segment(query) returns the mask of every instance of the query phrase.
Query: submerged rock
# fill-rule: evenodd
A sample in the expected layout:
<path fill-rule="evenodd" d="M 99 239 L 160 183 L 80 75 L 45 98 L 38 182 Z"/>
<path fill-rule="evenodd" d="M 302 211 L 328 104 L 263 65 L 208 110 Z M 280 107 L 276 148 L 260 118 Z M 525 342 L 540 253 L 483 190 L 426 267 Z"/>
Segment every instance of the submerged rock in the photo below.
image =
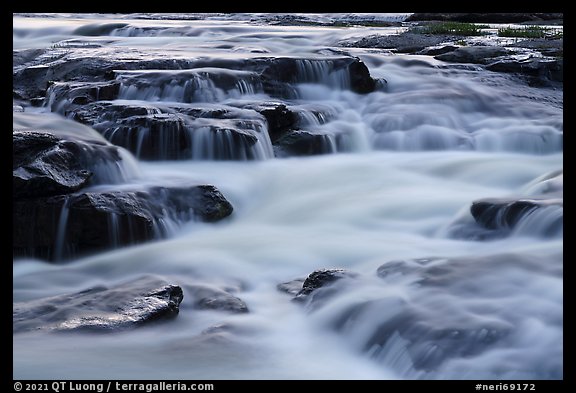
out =
<path fill-rule="evenodd" d="M 494 198 L 487 198 L 472 202 L 470 210 L 473 217 L 478 224 L 487 229 L 513 229 L 522 221 L 535 211 L 542 208 L 554 206 L 559 207 L 563 207 L 563 199 L 516 199 Z M 562 220 L 563 216 L 559 216 L 556 220 L 550 222 L 544 233 L 557 233 L 562 226 Z"/>
<path fill-rule="evenodd" d="M 304 278 L 299 278 L 301 279 L 296 279 L 282 283 L 278 284 L 276 288 L 280 291 L 295 296 L 302 290 L 303 284 L 305 280 Z"/>
<path fill-rule="evenodd" d="M 235 313 L 248 313 L 248 307 L 244 301 L 225 290 L 220 288 L 217 288 L 207 285 L 196 284 L 185 286 L 186 291 L 190 296 L 194 305 L 194 308 L 202 310 L 214 310 Z"/>
<path fill-rule="evenodd" d="M 161 279 L 150 276 L 137 279 L 110 287 L 102 286 L 94 287 L 78 292 L 13 304 L 13 329 L 14 333 L 39 330 L 53 332 L 74 331 L 117 332 L 157 321 L 166 320 L 173 318 L 178 315 L 180 304 L 183 298 L 183 292 L 179 286 L 170 284 Z"/>
<path fill-rule="evenodd" d="M 540 195 L 535 198 L 487 198 L 475 201 L 470 205 L 469 214 L 459 216 L 447 227 L 447 234 L 450 238 L 482 241 L 506 238 L 510 236 L 525 236 L 545 238 L 561 237 L 563 233 L 563 198 L 555 195 Z"/>
<path fill-rule="evenodd" d="M 495 198 L 485 198 L 473 201 L 467 212 L 463 212 L 447 227 L 447 235 L 455 239 L 484 240 L 499 239 L 510 236 L 527 236 L 544 238 L 563 237 L 563 170 L 559 169 L 542 175 L 525 184 L 522 188 L 521 196 L 515 196 Z"/>
<path fill-rule="evenodd" d="M 454 362 L 466 361 L 475 356 L 487 356 L 501 349 L 514 350 L 523 339 L 526 326 L 538 319 L 538 326 L 562 330 L 562 307 L 554 305 L 543 313 L 539 305 L 525 305 L 524 299 L 536 299 L 542 302 L 540 284 L 535 284 L 530 280 L 540 280 L 544 277 L 562 282 L 562 256 L 560 252 L 545 257 L 536 255 L 515 253 L 487 255 L 478 257 L 435 257 L 388 261 L 377 269 L 377 278 L 371 275 L 351 274 L 340 269 L 319 270 L 309 275 L 298 296 L 305 296 L 307 311 L 333 330 L 377 362 L 409 379 L 432 378 L 451 372 L 455 375 Z M 516 359 L 513 365 L 507 357 L 498 370 L 482 370 L 499 376 L 512 375 L 520 368 L 530 375 L 544 378 L 561 375 L 562 371 L 555 360 L 548 362 L 542 367 L 541 353 Z M 521 279 L 524 284 L 502 278 L 501 274 L 512 274 Z M 290 292 L 297 281 L 282 284 L 281 290 Z M 561 291 L 548 295 L 554 299 Z M 553 351 L 562 347 L 555 342 Z M 505 300 L 496 301 L 501 293 Z M 545 337 L 539 344 L 547 342 Z"/>
<path fill-rule="evenodd" d="M 180 223 L 195 219 L 208 222 L 213 222 L 223 219 L 232 213 L 233 207 L 214 186 L 201 185 L 176 188 L 155 187 L 145 190 L 131 191 L 85 192 L 52 197 L 17 200 L 13 201 L 13 252 L 15 257 L 36 257 L 51 260 L 57 260 L 132 244 L 135 244 L 166 236 L 167 222 Z"/>

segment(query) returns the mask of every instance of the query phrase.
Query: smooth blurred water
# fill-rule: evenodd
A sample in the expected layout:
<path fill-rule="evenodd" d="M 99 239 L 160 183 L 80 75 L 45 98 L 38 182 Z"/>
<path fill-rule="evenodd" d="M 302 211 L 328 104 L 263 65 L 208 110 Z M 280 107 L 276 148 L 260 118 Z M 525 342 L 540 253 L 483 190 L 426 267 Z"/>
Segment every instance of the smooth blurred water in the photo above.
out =
<path fill-rule="evenodd" d="M 241 379 L 358 379 L 561 378 L 563 345 L 562 236 L 540 237 L 539 223 L 562 214 L 557 211 L 535 215 L 508 238 L 486 242 L 450 238 L 446 229 L 459 217 L 467 214 L 471 202 L 480 198 L 530 195 L 539 190 L 533 180 L 563 168 L 562 97 L 556 90 L 529 88 L 509 77 L 478 70 L 450 68 L 430 58 L 366 50 L 350 50 L 365 62 L 374 78 L 385 78 L 387 88 L 363 96 L 349 91 L 340 76 L 317 77 L 314 83 L 297 84 L 298 98 L 286 101 L 307 119 L 307 131 L 331 134 L 337 153 L 321 156 L 272 159 L 269 139 L 259 161 L 224 161 L 198 160 L 139 162 L 125 152 L 130 175 L 122 179 L 127 184 L 168 186 L 199 183 L 216 185 L 235 208 L 231 217 L 216 224 L 188 223 L 176 228 L 171 238 L 103 253 L 56 265 L 33 260 L 13 261 L 13 295 L 17 302 L 82 290 L 95 285 L 110 285 L 151 273 L 183 286 L 196 283 L 236 288 L 234 294 L 247 302 L 249 314 L 194 310 L 185 295 L 178 318 L 166 324 L 107 335 L 24 333 L 14 335 L 14 378 Z M 103 44 L 99 52 L 138 57 L 239 57 L 289 55 L 313 58 L 347 37 L 394 32 L 396 28 L 353 27 L 349 28 L 270 26 L 228 16 L 224 21 L 215 17 L 196 20 L 146 20 L 94 15 L 84 17 L 59 15 L 52 18 L 14 17 L 13 48 L 45 47 L 73 40 Z M 461 315 L 511 329 L 509 337 L 475 356 L 450 358 L 431 374 L 414 370 L 401 336 L 390 339 L 386 349 L 361 350 L 365 342 L 381 319 L 402 309 L 405 303 L 435 312 L 434 322 L 441 326 L 444 315 Z M 358 285 L 339 294 L 328 306 L 312 313 L 276 289 L 277 284 L 306 276 L 316 269 L 339 267 L 359 273 Z M 459 267 L 458 280 L 444 287 L 431 289 L 415 284 L 417 273 L 383 281 L 375 275 L 377 268 L 388 261 L 432 257 L 471 257 Z M 53 114 L 15 113 L 14 128 L 38 128 L 102 139 L 98 133 Z M 384 298 L 387 304 L 361 317 L 347 329 L 335 331 L 331 326 L 347 306 Z M 239 99 L 267 99 L 246 88 L 233 97 L 221 96 L 209 101 L 227 104 Z M 518 255 L 521 262 L 490 263 L 491 255 Z M 124 91 L 122 100 L 144 100 L 147 93 Z M 122 22 L 131 27 L 101 29 L 104 24 Z M 173 92 L 152 100 L 168 102 L 178 95 Z M 313 120 L 311 112 L 325 113 L 324 121 Z M 302 62 L 303 72 L 322 72 Z M 538 361 L 546 371 L 537 375 Z M 485 258 L 474 267 L 474 258 Z M 80 56 L 91 50 L 73 52 Z"/>

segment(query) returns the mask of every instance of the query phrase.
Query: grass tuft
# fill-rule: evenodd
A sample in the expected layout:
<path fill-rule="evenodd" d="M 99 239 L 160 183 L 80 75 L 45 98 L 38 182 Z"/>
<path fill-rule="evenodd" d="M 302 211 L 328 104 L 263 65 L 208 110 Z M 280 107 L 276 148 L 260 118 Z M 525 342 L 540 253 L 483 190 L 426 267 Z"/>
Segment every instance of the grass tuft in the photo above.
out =
<path fill-rule="evenodd" d="M 555 38 L 561 38 L 563 34 L 556 29 L 538 26 L 524 26 L 526 27 L 514 28 L 509 27 L 503 28 L 498 29 L 498 36 L 503 37 L 535 38 L 544 38 L 548 37 Z"/>
<path fill-rule="evenodd" d="M 485 25 L 481 25 L 472 23 L 454 22 L 442 22 L 438 23 L 433 23 L 428 25 L 415 27 L 411 31 L 416 33 L 427 34 L 447 34 L 451 35 L 474 36 L 478 36 L 484 33 L 480 30 L 489 26 Z"/>

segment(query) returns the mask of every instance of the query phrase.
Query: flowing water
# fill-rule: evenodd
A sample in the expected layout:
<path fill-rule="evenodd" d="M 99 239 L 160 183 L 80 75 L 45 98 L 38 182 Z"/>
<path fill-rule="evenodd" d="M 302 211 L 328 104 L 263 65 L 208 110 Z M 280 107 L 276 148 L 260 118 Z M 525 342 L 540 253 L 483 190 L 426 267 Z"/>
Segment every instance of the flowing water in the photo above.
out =
<path fill-rule="evenodd" d="M 102 180 L 112 188 L 123 184 L 172 186 L 213 183 L 235 207 L 232 216 L 218 223 L 180 222 L 170 227 L 168 238 L 54 264 L 30 259 L 13 261 L 13 293 L 15 302 L 79 291 L 97 285 L 110 285 L 151 273 L 185 288 L 179 317 L 167 323 L 114 334 L 52 333 L 37 332 L 14 334 L 14 378 L 335 379 L 563 378 L 563 329 L 562 230 L 545 237 L 546 221 L 563 217 L 561 209 L 539 210 L 507 237 L 481 241 L 452 236 L 451 225 L 469 215 L 470 203 L 481 198 L 528 197 L 542 192 L 535 180 L 563 168 L 562 92 L 549 88 L 532 88 L 508 75 L 487 72 L 475 66 L 449 65 L 425 56 L 396 55 L 384 50 L 337 48 L 339 40 L 399 32 L 400 27 L 275 26 L 246 15 L 195 15 L 177 20 L 158 16 L 49 15 L 42 17 L 14 16 L 14 49 L 51 47 L 65 52 L 74 43 L 78 57 L 95 50 L 119 59 L 163 58 L 174 59 L 238 59 L 285 56 L 307 59 L 297 63 L 302 80 L 293 84 L 295 97 L 282 100 L 299 115 L 307 132 L 325 135 L 325 156 L 275 158 L 266 130 L 266 122 L 255 115 L 252 129 L 258 141 L 242 154 L 219 156 L 230 140 L 217 141 L 195 131 L 199 150 L 177 160 L 138 160 L 125 150 L 125 166 Z M 239 102 L 274 100 L 251 81 L 249 72 L 235 72 L 238 83 L 234 89 L 220 89 L 211 74 L 224 71 L 207 70 L 149 72 L 147 88 L 129 83 L 136 72 L 119 72 L 116 79 L 123 82 L 117 102 L 159 106 L 172 104 L 237 107 Z M 468 355 L 453 354 L 433 368 L 417 368 L 419 359 L 408 357 L 409 336 L 394 333 L 383 346 L 368 339 L 387 317 L 401 314 L 403 305 L 423 311 L 425 324 L 470 329 L 475 336 L 489 333 L 474 329 L 478 321 L 507 331 L 506 337 Z M 358 273 L 357 282 L 318 309 L 304 307 L 276 288 L 279 283 L 305 277 L 315 269 L 342 268 Z M 187 303 L 186 286 L 196 284 L 228 288 L 248 305 L 249 313 L 239 314 L 195 309 Z M 382 86 L 373 93 L 362 95 L 350 91 L 348 77 L 331 71 L 327 62 L 313 63 L 340 51 L 359 57 Z M 432 265 L 451 270 L 453 280 L 432 287 L 418 284 L 419 269 L 383 279 L 375 273 L 386 262 L 439 257 Z M 14 114 L 15 128 L 35 126 L 64 133 L 76 130 L 73 121 L 49 112 L 49 106 Z M 374 300 L 372 308 L 337 324 L 350 307 Z M 400 19 L 402 15 L 379 15 L 383 18 Z"/>

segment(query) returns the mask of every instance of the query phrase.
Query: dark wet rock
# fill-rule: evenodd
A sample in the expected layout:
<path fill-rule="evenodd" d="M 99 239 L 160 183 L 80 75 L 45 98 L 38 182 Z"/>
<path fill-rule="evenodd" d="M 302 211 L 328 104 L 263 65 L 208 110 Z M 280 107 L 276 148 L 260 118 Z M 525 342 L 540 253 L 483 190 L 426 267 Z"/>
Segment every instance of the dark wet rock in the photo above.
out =
<path fill-rule="evenodd" d="M 470 209 L 470 215 L 461 216 L 451 223 L 447 229 L 447 235 L 451 238 L 483 241 L 505 238 L 512 235 L 517 235 L 549 238 L 563 236 L 563 209 L 562 182 L 560 174 L 560 181 L 555 176 L 541 179 L 541 184 L 535 182 L 531 187 L 539 193 L 523 198 L 486 198 L 472 202 Z M 558 190 L 558 180 L 561 183 Z"/>
<path fill-rule="evenodd" d="M 314 293 L 321 288 L 325 288 L 328 287 L 336 281 L 348 277 L 355 277 L 355 273 L 342 269 L 323 269 L 312 272 L 304 281 L 301 290 L 295 295 L 294 300 L 303 301 L 309 298 Z M 317 301 L 321 298 L 316 295 L 315 300 Z"/>
<path fill-rule="evenodd" d="M 449 52 L 435 56 L 435 59 L 448 62 L 461 63 L 472 63 L 485 65 L 487 70 L 497 72 L 514 73 L 532 78 L 529 82 L 533 85 L 541 85 L 546 86 L 551 82 L 563 82 L 563 58 L 550 58 L 518 56 L 512 51 L 503 47 L 493 46 L 471 46 L 469 47 L 461 47 Z"/>
<path fill-rule="evenodd" d="M 463 63 L 488 64 L 495 58 L 508 55 L 512 53 L 511 51 L 505 48 L 497 46 L 468 46 L 466 47 L 460 47 L 453 51 L 438 55 L 435 56 L 435 59 L 448 62 Z"/>
<path fill-rule="evenodd" d="M 334 295 L 342 291 L 340 287 L 335 287 L 334 284 L 338 281 L 345 279 L 349 279 L 357 277 L 357 273 L 344 269 L 323 269 L 317 270 L 309 274 L 307 278 L 303 279 L 301 278 L 278 284 L 277 289 L 288 294 L 293 296 L 292 301 L 304 303 L 311 311 L 321 307 Z"/>
<path fill-rule="evenodd" d="M 214 90 L 207 89 L 207 84 L 220 89 L 222 93 L 251 91 L 268 93 L 276 97 L 289 98 L 296 98 L 297 94 L 291 83 L 311 82 L 331 84 L 335 82 L 327 76 L 336 73 L 341 73 L 341 81 L 348 80 L 349 86 L 340 86 L 362 94 L 374 91 L 376 81 L 371 77 L 367 68 L 358 58 L 347 56 L 335 56 L 322 59 L 307 59 L 280 57 L 276 58 L 220 59 L 207 58 L 187 59 L 134 59 L 132 54 L 102 48 L 98 56 L 88 57 L 78 48 L 72 46 L 64 48 L 52 48 L 43 52 L 40 57 L 32 59 L 32 53 L 14 52 L 13 83 L 13 92 L 21 98 L 27 100 L 46 96 L 47 89 L 54 83 L 111 83 L 117 80 L 126 88 L 141 89 L 150 87 L 159 88 L 170 85 L 181 85 L 184 102 L 206 101 L 207 96 L 213 102 L 218 102 L 222 99 Z M 89 100 L 92 94 L 77 94 L 76 103 Z M 163 92 L 170 95 L 174 92 L 169 89 Z M 141 73 L 140 70 L 155 70 Z"/>
<path fill-rule="evenodd" d="M 133 117 L 143 117 L 149 115 L 152 119 L 155 116 L 171 114 L 172 115 L 184 115 L 192 120 L 197 118 L 210 119 L 247 120 L 261 119 L 252 110 L 248 111 L 243 111 L 235 107 L 222 104 L 207 104 L 203 103 L 191 104 L 181 104 L 173 102 L 167 103 L 146 103 L 140 102 L 136 103 L 122 102 L 116 101 L 114 102 L 97 102 L 91 103 L 80 108 L 75 108 L 66 112 L 67 115 L 77 121 L 101 129 L 107 122 L 114 123 Z"/>
<path fill-rule="evenodd" d="M 445 54 L 456 50 L 460 47 L 453 45 L 440 45 L 432 47 L 428 47 L 418 52 L 418 54 L 423 55 L 435 56 Z"/>
<path fill-rule="evenodd" d="M 93 24 L 82 25 L 74 30 L 73 34 L 83 36 L 102 36 L 109 35 L 115 30 L 123 28 L 129 25 L 126 23 L 97 23 Z"/>
<path fill-rule="evenodd" d="M 261 74 L 265 81 L 272 82 L 303 83 L 326 83 L 331 84 L 335 82 L 330 77 L 330 75 L 341 73 L 343 81 L 349 79 L 349 86 L 339 86 L 345 88 L 350 88 L 351 90 L 361 94 L 372 92 L 376 87 L 376 81 L 371 77 L 368 69 L 364 63 L 357 58 L 351 57 L 334 57 L 336 58 L 314 59 L 276 58 L 271 60 L 269 65 L 265 68 Z"/>
<path fill-rule="evenodd" d="M 226 94 L 233 93 L 262 92 L 262 87 L 258 72 L 253 71 L 211 67 L 209 68 L 196 68 L 176 71 L 172 70 L 159 70 L 142 72 L 134 71 L 116 71 L 117 78 L 120 82 L 124 91 L 123 96 L 127 98 L 153 94 L 159 98 L 186 103 L 201 102 L 219 102 Z"/>
<path fill-rule="evenodd" d="M 534 211 L 549 206 L 563 206 L 563 199 L 508 199 L 488 198 L 472 202 L 470 211 L 476 222 L 487 229 L 510 229 L 515 227 L 521 220 L 525 218 Z"/>
<path fill-rule="evenodd" d="M 230 215 L 233 209 L 231 205 L 214 186 L 203 185 L 177 188 L 154 187 L 147 190 L 131 191 L 87 192 L 42 198 L 13 201 L 13 253 L 15 257 L 25 256 L 36 257 L 53 261 L 146 241 L 166 236 L 166 221 L 184 222 L 195 219 L 208 222 L 218 221 Z"/>
<path fill-rule="evenodd" d="M 46 102 L 45 98 L 41 97 L 35 97 L 30 99 L 30 105 L 34 107 L 42 107 L 45 103 Z"/>
<path fill-rule="evenodd" d="M 505 58 L 487 65 L 486 69 L 497 72 L 516 73 L 528 76 L 533 78 L 532 83 L 538 85 L 545 85 L 549 82 L 563 82 L 563 59 L 537 58 L 531 58 L 519 60 L 512 58 Z"/>
<path fill-rule="evenodd" d="M 52 83 L 49 88 L 47 94 L 53 112 L 63 111 L 63 109 L 68 109 L 71 107 L 82 106 L 94 101 L 107 100 L 115 100 L 118 96 L 120 88 L 120 83 L 115 81 L 97 82 L 92 83 L 84 82 L 62 82 Z"/>
<path fill-rule="evenodd" d="M 183 298 L 183 292 L 179 286 L 170 284 L 159 278 L 148 276 L 110 287 L 98 286 L 78 292 L 13 304 L 13 329 L 14 333 L 39 330 L 55 332 L 72 331 L 108 332 L 116 332 L 133 328 L 153 322 L 167 320 L 175 317 L 179 311 L 179 306 Z"/>
<path fill-rule="evenodd" d="M 415 13 L 406 18 L 405 22 L 426 21 L 449 21 L 471 23 L 519 23 L 526 22 L 549 21 L 563 20 L 563 13 Z"/>
<path fill-rule="evenodd" d="M 482 240 L 500 239 L 516 233 L 540 237 L 549 237 L 562 236 L 563 230 L 563 170 L 559 169 L 544 174 L 532 180 L 523 187 L 523 197 L 514 196 L 499 198 L 486 198 L 474 201 L 470 205 L 469 214 L 461 215 L 450 224 L 447 231 L 448 236 L 459 239 Z"/>
<path fill-rule="evenodd" d="M 258 141 L 257 130 L 258 124 L 248 120 L 239 120 L 235 121 L 203 119 L 190 123 L 183 117 L 172 114 L 136 116 L 119 121 L 114 128 L 98 126 L 94 129 L 101 130 L 104 137 L 114 144 L 124 147 L 132 152 L 136 157 L 149 160 L 182 159 L 243 160 L 262 158 L 252 149 Z"/>
<path fill-rule="evenodd" d="M 13 50 L 13 67 L 18 67 L 30 62 L 34 61 L 43 54 L 44 54 L 46 50 L 41 48 L 30 48 L 32 49 Z"/>
<path fill-rule="evenodd" d="M 376 35 L 364 37 L 356 41 L 348 41 L 340 42 L 339 45 L 347 47 L 388 49 L 403 53 L 415 53 L 423 50 L 428 47 L 439 45 L 445 42 L 454 40 L 454 37 L 446 35 L 431 35 L 408 32 L 404 32 L 404 33 L 392 35 Z"/>
<path fill-rule="evenodd" d="M 377 82 L 370 75 L 368 67 L 362 62 L 358 60 L 350 63 L 349 68 L 349 73 L 351 88 L 354 91 L 361 94 L 366 94 L 374 91 L 377 86 Z"/>
<path fill-rule="evenodd" d="M 332 136 L 326 134 L 314 133 L 307 131 L 294 131 L 286 134 L 277 140 L 275 144 L 276 150 L 276 155 L 280 157 L 291 156 L 299 156 L 316 155 L 333 153 L 335 148 L 335 142 Z"/>
<path fill-rule="evenodd" d="M 545 56 L 558 57 L 563 57 L 563 38 L 552 39 L 548 38 L 542 38 L 538 39 L 531 39 L 523 40 L 509 44 L 510 47 L 517 47 L 535 50 L 541 53 Z"/>
<path fill-rule="evenodd" d="M 16 68 L 13 73 L 13 89 L 19 93 L 23 98 L 28 99 L 40 96 L 45 96 L 47 89 L 55 82 L 113 82 L 116 77 L 116 70 L 162 69 L 183 69 L 190 68 L 189 60 L 175 59 L 124 60 L 113 56 L 87 57 L 73 57 L 73 55 L 67 55 L 67 50 L 54 56 L 48 51 L 42 59 L 33 62 L 32 66 L 25 64 Z"/>
<path fill-rule="evenodd" d="M 258 146 L 259 139 L 265 131 L 265 119 L 253 111 L 248 111 L 226 106 L 197 107 L 193 106 L 163 105 L 134 105 L 105 102 L 98 102 L 66 112 L 70 117 L 92 127 L 99 132 L 111 143 L 125 148 L 141 159 L 152 160 L 183 159 L 248 160 L 263 158 Z"/>
<path fill-rule="evenodd" d="M 269 135 L 272 143 L 275 143 L 281 136 L 294 129 L 298 128 L 298 119 L 295 113 L 284 104 L 279 102 L 261 102 L 259 103 L 253 103 L 241 106 L 244 108 L 253 110 L 263 115 L 267 122 Z"/>
<path fill-rule="evenodd" d="M 13 198 L 28 198 L 43 197 L 74 192 L 90 184 L 94 179 L 93 174 L 94 168 L 105 163 L 115 165 L 121 158 L 116 147 L 96 141 L 66 140 L 47 132 L 13 131 Z"/>
<path fill-rule="evenodd" d="M 48 71 L 48 67 L 44 66 L 37 66 L 35 67 L 25 67 L 13 73 L 13 94 L 19 98 L 27 100 L 36 99 L 36 100 L 44 98 L 48 87 L 48 80 L 47 76 Z"/>
<path fill-rule="evenodd" d="M 79 122 L 93 127 L 108 122 L 117 122 L 121 120 L 135 116 L 143 116 L 163 113 L 160 109 L 150 104 L 121 104 L 109 102 L 94 102 L 78 107 L 67 109 L 64 113 L 72 119 Z"/>
<path fill-rule="evenodd" d="M 180 190 L 182 200 L 184 201 L 183 208 L 190 204 L 190 200 L 195 204 L 194 209 L 195 216 L 206 222 L 214 222 L 219 221 L 229 216 L 233 211 L 233 207 L 217 188 L 211 185 L 200 185 L 195 187 L 193 192 L 184 188 Z"/>
<path fill-rule="evenodd" d="M 185 286 L 186 293 L 190 295 L 195 309 L 224 311 L 234 313 L 245 313 L 249 312 L 247 305 L 244 301 L 230 293 L 222 289 L 204 285 L 197 284 Z"/>

